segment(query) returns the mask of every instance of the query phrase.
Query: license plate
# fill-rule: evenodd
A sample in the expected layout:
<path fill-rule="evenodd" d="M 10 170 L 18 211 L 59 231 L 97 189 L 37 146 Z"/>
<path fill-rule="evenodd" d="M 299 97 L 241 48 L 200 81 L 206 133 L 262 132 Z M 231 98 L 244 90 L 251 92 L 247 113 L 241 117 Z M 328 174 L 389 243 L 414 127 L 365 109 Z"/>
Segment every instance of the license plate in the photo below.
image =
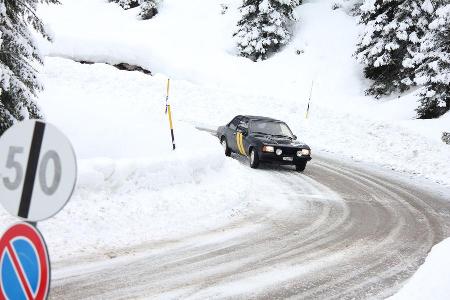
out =
<path fill-rule="evenodd" d="M 293 157 L 283 157 L 283 160 L 286 161 L 293 161 Z"/>

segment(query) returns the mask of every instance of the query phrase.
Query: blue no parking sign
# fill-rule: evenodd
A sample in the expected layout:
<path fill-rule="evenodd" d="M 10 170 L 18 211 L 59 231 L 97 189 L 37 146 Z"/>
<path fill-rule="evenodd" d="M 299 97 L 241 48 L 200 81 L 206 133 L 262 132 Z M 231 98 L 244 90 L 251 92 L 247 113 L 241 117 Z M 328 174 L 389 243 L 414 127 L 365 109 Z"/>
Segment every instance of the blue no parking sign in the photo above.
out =
<path fill-rule="evenodd" d="M 0 241 L 0 299 L 29 300 L 37 300 L 46 299 L 50 284 L 50 267 L 47 249 L 44 241 L 38 230 L 34 227 L 26 223 L 19 223 L 9 228 L 2 237 Z"/>

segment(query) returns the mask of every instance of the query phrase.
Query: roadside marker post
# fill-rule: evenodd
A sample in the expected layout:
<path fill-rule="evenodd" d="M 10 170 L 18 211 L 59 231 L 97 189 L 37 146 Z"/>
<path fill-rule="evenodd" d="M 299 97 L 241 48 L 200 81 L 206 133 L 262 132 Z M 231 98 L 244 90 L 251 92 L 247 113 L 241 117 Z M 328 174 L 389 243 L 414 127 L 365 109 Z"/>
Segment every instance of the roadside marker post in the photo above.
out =
<path fill-rule="evenodd" d="M 37 300 L 46 299 L 49 291 L 50 283 L 50 263 L 47 248 L 44 240 L 38 229 L 27 223 L 20 223 L 12 226 L 5 232 L 0 241 L 0 299 L 18 299 Z"/>
<path fill-rule="evenodd" d="M 171 134 L 172 143 L 173 149 L 174 151 L 176 148 L 174 134 L 173 123 L 172 118 L 171 107 L 169 101 L 170 80 L 170 79 L 167 80 L 166 99 L 166 108 L 165 113 L 168 114 L 169 123 Z"/>
<path fill-rule="evenodd" d="M 37 227 L 37 222 L 50 218 L 62 210 L 69 200 L 75 187 L 77 175 L 77 162 L 73 148 L 69 140 L 53 125 L 37 120 L 26 120 L 11 127 L 0 137 L 0 203 L 11 215 L 28 223 L 19 223 L 9 228 L 0 239 L 0 300 L 11 299 L 42 300 L 46 299 L 50 287 L 51 267 L 45 242 Z"/>
<path fill-rule="evenodd" d="M 311 101 L 312 97 L 312 93 L 313 89 L 314 81 L 312 81 L 309 97 L 308 101 L 307 108 L 305 115 L 305 119 L 308 119 L 309 115 Z"/>

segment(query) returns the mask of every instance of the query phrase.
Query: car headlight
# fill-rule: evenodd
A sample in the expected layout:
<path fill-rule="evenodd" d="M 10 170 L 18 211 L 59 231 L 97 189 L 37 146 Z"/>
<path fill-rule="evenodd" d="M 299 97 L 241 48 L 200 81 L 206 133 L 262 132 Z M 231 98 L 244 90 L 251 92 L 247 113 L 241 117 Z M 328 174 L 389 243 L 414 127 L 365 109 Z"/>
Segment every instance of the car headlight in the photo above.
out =
<path fill-rule="evenodd" d="M 283 151 L 281 149 L 277 149 L 276 152 L 277 155 L 281 155 Z"/>
<path fill-rule="evenodd" d="M 310 155 L 311 151 L 308 149 L 303 149 L 297 152 L 297 156 L 306 156 Z"/>
<path fill-rule="evenodd" d="M 272 154 L 275 150 L 273 146 L 263 146 L 262 151 L 265 152 L 272 152 Z"/>

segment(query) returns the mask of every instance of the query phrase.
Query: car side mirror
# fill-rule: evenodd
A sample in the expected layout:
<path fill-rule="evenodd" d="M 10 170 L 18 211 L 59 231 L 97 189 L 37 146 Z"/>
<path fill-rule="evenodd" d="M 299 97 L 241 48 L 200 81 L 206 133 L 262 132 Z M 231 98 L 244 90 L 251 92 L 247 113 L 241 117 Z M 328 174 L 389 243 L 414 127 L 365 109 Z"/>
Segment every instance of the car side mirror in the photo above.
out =
<path fill-rule="evenodd" d="M 248 135 L 248 131 L 249 130 L 240 128 L 236 130 L 238 131 L 236 132 L 239 132 L 243 134 L 241 135 L 247 136 Z"/>
<path fill-rule="evenodd" d="M 295 134 L 293 137 L 294 140 L 297 140 L 297 136 Z"/>

